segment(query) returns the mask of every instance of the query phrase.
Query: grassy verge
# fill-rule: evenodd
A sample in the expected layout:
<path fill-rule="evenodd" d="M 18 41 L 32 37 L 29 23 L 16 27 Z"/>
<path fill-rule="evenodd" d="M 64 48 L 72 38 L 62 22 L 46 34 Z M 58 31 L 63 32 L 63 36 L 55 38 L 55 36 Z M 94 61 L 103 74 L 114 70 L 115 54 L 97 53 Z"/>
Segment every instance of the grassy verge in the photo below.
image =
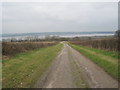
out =
<path fill-rule="evenodd" d="M 91 48 L 85 47 L 86 49 L 91 50 L 97 53 L 108 56 L 117 60 L 118 58 L 119 57 L 120 57 L 119 55 L 118 57 L 118 52 L 112 51 L 100 50 L 101 49 Z M 85 46 L 80 46 L 83 47 Z"/>
<path fill-rule="evenodd" d="M 61 49 L 62 45 L 63 44 L 59 44 L 57 45 L 45 48 L 41 48 L 41 49 L 28 52 L 19 54 L 12 58 L 8 60 L 3 60 L 3 68 L 2 66 L 3 72 L 3 88 L 22 88 L 33 87 L 33 86 L 37 80 L 47 69 L 50 65 L 52 61 L 56 56 Z"/>
<path fill-rule="evenodd" d="M 107 51 L 100 50 L 92 48 L 88 48 L 88 47 L 81 46 L 70 44 L 72 47 L 80 52 L 93 61 L 101 67 L 112 76 L 115 78 L 120 80 L 120 75 L 117 75 L 120 74 L 120 72 L 119 74 L 118 71 L 118 59 L 115 57 L 118 57 L 116 53 L 115 54 L 112 52 L 108 52 L 107 54 Z M 113 59 L 114 60 L 114 64 L 113 61 L 110 61 Z M 109 59 L 111 60 L 108 60 Z"/>

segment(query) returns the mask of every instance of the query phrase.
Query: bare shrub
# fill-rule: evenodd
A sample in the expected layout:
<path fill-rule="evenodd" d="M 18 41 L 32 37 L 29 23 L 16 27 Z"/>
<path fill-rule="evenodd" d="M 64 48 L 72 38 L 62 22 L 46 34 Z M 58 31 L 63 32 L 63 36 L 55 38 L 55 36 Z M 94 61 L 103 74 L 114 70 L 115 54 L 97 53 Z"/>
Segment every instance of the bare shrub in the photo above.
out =
<path fill-rule="evenodd" d="M 106 50 L 114 51 L 118 51 L 118 38 L 113 38 L 109 39 L 105 39 L 91 40 L 87 40 L 81 41 L 83 40 L 77 41 L 70 41 L 70 43 L 77 44 L 78 45 L 87 46 L 92 48 L 96 48 Z"/>
<path fill-rule="evenodd" d="M 11 56 L 15 55 L 16 54 L 21 52 L 25 52 L 31 50 L 35 50 L 36 49 L 45 47 L 50 46 L 57 44 L 57 42 L 3 42 L 2 45 L 2 55 Z"/>

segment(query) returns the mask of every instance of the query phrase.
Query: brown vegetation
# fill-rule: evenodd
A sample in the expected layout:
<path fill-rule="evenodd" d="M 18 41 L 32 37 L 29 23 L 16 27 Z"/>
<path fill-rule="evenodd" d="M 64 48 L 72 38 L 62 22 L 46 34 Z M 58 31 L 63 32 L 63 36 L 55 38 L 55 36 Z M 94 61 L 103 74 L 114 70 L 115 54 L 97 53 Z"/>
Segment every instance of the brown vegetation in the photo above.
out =
<path fill-rule="evenodd" d="M 45 47 L 50 46 L 57 44 L 57 42 L 3 42 L 2 45 L 2 55 L 8 56 L 12 56 L 18 53 L 27 51 L 31 50 L 35 50 L 36 49 Z"/>
<path fill-rule="evenodd" d="M 87 46 L 92 48 L 96 48 L 106 50 L 114 51 L 118 51 L 118 39 L 116 38 L 111 38 L 109 39 L 104 39 L 90 40 L 84 40 L 74 41 L 70 41 L 70 43 L 77 44 L 78 45 Z"/>

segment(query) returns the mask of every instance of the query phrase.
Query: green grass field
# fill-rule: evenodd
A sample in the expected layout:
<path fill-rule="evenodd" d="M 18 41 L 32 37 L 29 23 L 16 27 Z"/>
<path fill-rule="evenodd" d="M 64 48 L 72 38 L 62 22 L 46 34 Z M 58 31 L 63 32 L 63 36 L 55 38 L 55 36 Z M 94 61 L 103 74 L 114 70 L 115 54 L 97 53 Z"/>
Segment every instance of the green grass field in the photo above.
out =
<path fill-rule="evenodd" d="M 118 75 L 118 56 L 117 52 L 106 51 L 93 48 L 89 48 L 84 46 L 80 46 L 71 44 L 68 44 L 71 46 L 75 49 L 82 53 L 84 55 L 97 64 L 101 67 L 108 73 L 112 76 L 117 79 L 119 78 L 120 80 L 120 75 Z"/>
<path fill-rule="evenodd" d="M 3 65 L 2 69 L 3 71 L 2 70 L 3 78 L 2 76 L 3 82 L 3 88 L 24 88 L 33 87 L 33 86 L 37 80 L 43 73 L 47 70 L 51 63 L 54 59 L 58 53 L 61 49 L 62 48 L 62 44 L 58 44 L 58 45 L 51 46 L 46 48 L 41 48 L 41 49 L 28 52 L 24 53 L 18 54 L 14 57 L 11 57 L 13 58 L 7 60 L 3 60 Z"/>

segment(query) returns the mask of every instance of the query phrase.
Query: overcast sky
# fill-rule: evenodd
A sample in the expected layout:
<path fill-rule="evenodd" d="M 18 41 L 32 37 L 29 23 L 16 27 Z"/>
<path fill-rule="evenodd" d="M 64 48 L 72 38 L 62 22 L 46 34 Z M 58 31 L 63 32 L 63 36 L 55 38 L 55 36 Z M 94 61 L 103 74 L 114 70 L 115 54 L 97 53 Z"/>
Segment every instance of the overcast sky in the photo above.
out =
<path fill-rule="evenodd" d="M 21 33 L 40 32 L 72 32 L 94 31 L 116 31 L 118 27 L 118 3 L 116 2 L 92 2 L 85 2 L 87 3 L 79 2 L 66 2 L 68 3 L 63 2 L 59 3 L 61 2 L 54 3 L 56 2 L 48 2 L 42 3 L 44 2 L 34 3 L 10 3 L 4 2 L 2 5 L 2 19 L 3 33 Z"/>

